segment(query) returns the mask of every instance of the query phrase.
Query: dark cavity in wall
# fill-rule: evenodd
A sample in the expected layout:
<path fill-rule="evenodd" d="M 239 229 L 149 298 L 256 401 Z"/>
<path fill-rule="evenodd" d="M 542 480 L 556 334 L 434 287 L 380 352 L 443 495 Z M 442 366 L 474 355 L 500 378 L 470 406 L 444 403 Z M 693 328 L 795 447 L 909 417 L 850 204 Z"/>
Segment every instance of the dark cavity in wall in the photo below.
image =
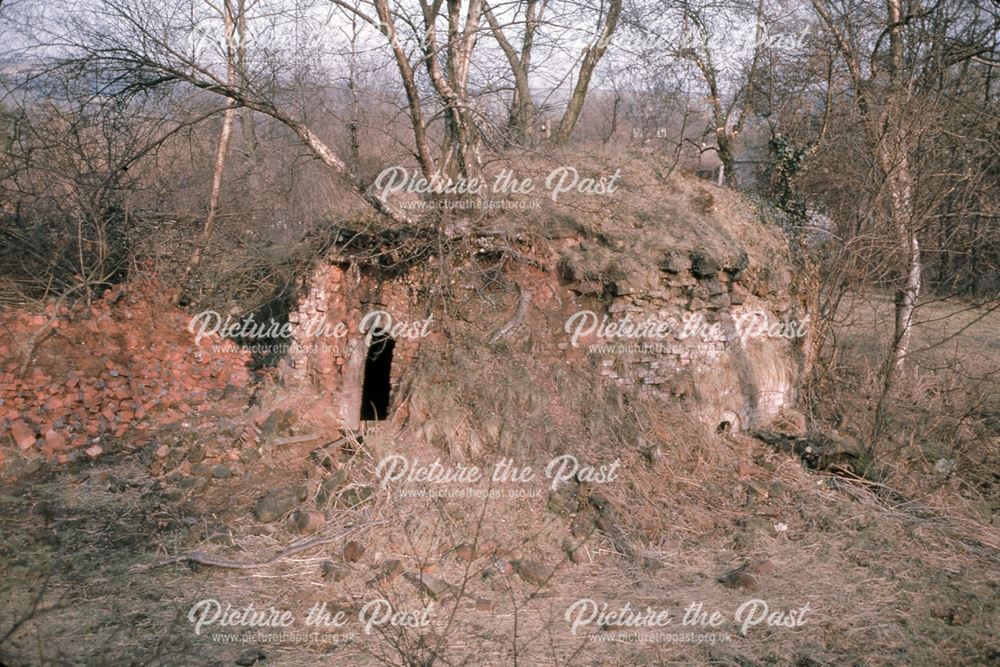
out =
<path fill-rule="evenodd" d="M 297 295 L 290 280 L 274 291 L 268 299 L 239 320 L 241 330 L 255 333 L 246 337 L 237 337 L 235 341 L 252 352 L 251 369 L 256 370 L 273 367 L 287 354 L 291 339 L 281 334 L 288 325 L 289 315 L 297 306 Z"/>
<path fill-rule="evenodd" d="M 372 337 L 365 363 L 360 420 L 385 420 L 389 411 L 391 385 L 390 380 L 392 359 L 395 342 L 391 336 L 384 332 L 374 332 Z"/>

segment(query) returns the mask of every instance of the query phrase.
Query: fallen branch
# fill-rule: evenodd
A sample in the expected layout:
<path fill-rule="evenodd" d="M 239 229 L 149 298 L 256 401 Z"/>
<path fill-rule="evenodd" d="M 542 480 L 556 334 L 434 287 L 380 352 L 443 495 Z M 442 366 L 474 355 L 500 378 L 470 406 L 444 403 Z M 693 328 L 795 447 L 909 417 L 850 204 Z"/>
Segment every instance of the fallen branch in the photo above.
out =
<path fill-rule="evenodd" d="M 336 468 L 336 458 L 342 446 L 348 443 L 353 443 L 356 447 L 360 444 L 358 439 L 353 434 L 349 434 L 340 438 L 335 441 L 322 445 L 311 452 L 310 457 L 313 462 L 321 466 L 331 470 Z"/>
<path fill-rule="evenodd" d="M 379 520 L 361 525 L 351 526 L 335 535 L 313 538 L 290 546 L 276 553 L 269 558 L 261 561 L 242 562 L 211 555 L 200 551 L 194 551 L 145 564 L 136 565 L 130 569 L 134 572 L 145 571 L 180 562 L 196 563 L 200 565 L 236 569 L 256 569 L 273 564 L 283 559 L 311 548 L 340 540 L 354 533 L 367 528 L 387 523 L 387 520 Z"/>
<path fill-rule="evenodd" d="M 278 446 L 301 443 L 319 439 L 322 435 L 314 433 L 273 439 L 272 443 L 274 446 Z"/>
<path fill-rule="evenodd" d="M 520 296 L 518 306 L 513 316 L 491 337 L 490 342 L 494 343 L 509 333 L 520 325 L 523 321 L 525 317 L 532 298 L 531 292 L 520 287 Z"/>

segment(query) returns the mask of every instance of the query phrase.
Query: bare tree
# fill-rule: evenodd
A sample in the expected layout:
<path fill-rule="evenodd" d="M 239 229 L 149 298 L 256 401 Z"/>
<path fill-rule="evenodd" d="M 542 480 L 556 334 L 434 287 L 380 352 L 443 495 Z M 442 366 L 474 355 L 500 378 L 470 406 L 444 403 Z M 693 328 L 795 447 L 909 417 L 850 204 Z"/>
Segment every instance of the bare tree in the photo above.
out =
<path fill-rule="evenodd" d="M 558 143 L 565 143 L 569 138 L 578 121 L 586 99 L 594 71 L 607 50 L 615 33 L 622 10 L 622 0 L 609 0 L 606 13 L 601 9 L 598 21 L 598 37 L 595 42 L 584 47 L 577 79 L 565 110 L 554 135 L 554 140 Z"/>
<path fill-rule="evenodd" d="M 527 0 L 523 18 L 515 17 L 513 22 L 518 23 L 521 31 L 521 41 L 519 50 L 515 48 L 504 31 L 505 26 L 500 23 L 494 11 L 488 4 L 484 4 L 484 12 L 490 26 L 492 34 L 502 51 L 509 65 L 514 81 L 514 91 L 511 101 L 508 122 L 512 142 L 523 144 L 531 143 L 536 112 L 529 79 L 532 66 L 533 49 L 537 30 L 543 20 L 549 0 Z"/>
<path fill-rule="evenodd" d="M 349 189 L 379 212 L 398 223 L 412 225 L 413 221 L 407 214 L 364 186 L 352 173 L 338 153 L 325 141 L 276 94 L 267 92 L 266 81 L 254 81 L 245 53 L 242 72 L 239 57 L 225 58 L 221 74 L 204 52 L 190 48 L 190 37 L 197 33 L 205 12 L 211 10 L 211 3 L 197 4 L 198 14 L 189 21 L 178 23 L 178 17 L 186 14 L 176 0 L 169 0 L 153 5 L 135 0 L 97 0 L 101 11 L 93 18 L 81 15 L 66 16 L 59 32 L 49 35 L 50 41 L 61 46 L 61 55 L 53 60 L 51 67 L 85 68 L 115 82 L 119 91 L 183 84 L 218 95 L 232 104 L 269 116 L 292 131 L 313 154 L 345 183 Z M 232 78 L 229 74 L 230 64 L 237 70 Z M 268 63 L 272 70 L 281 63 Z"/>
<path fill-rule="evenodd" d="M 775 50 L 765 37 L 770 31 L 789 31 L 790 27 L 780 22 L 777 10 L 770 11 L 763 0 L 733 0 L 721 3 L 698 0 L 684 0 L 664 8 L 657 3 L 634 5 L 626 18 L 630 30 L 639 40 L 649 40 L 649 46 L 640 52 L 647 58 L 667 56 L 671 64 L 688 63 L 694 68 L 687 78 L 701 83 L 705 91 L 706 138 L 710 137 L 712 142 L 709 148 L 716 153 L 722 166 L 723 179 L 735 172 L 736 142 L 747 122 L 755 113 L 756 86 L 761 75 L 762 62 L 769 53 Z M 750 26 L 753 30 L 748 34 L 745 26 Z"/>
<path fill-rule="evenodd" d="M 442 0 L 420 0 L 424 21 L 424 61 L 432 84 L 445 105 L 445 121 L 447 144 L 443 161 L 446 168 L 453 155 L 459 174 L 466 176 L 477 171 L 481 163 L 476 144 L 476 122 L 469 103 L 468 88 L 472 56 L 477 42 L 484 0 L 469 0 L 464 22 L 461 17 L 461 0 L 446 0 L 447 32 L 446 43 L 443 48 L 446 57 L 444 70 L 437 55 L 442 49 L 438 44 L 436 23 L 442 7 Z"/>
<path fill-rule="evenodd" d="M 812 0 L 815 9 L 845 62 L 858 112 L 873 158 L 884 178 L 887 190 L 889 218 L 905 263 L 905 279 L 896 294 L 895 332 L 886 377 L 886 386 L 890 387 L 895 373 L 902 369 L 909 347 L 913 314 L 920 293 L 922 268 L 919 240 L 913 219 L 912 190 L 913 186 L 909 163 L 910 138 L 905 131 L 904 111 L 912 98 L 914 71 L 906 66 L 903 59 L 903 33 L 905 25 L 899 0 L 888 0 L 881 33 L 866 59 L 858 40 L 851 40 L 840 22 L 835 19 L 829 2 Z M 887 34 L 889 45 L 884 77 L 880 77 L 883 56 L 878 49 Z M 868 76 L 861 67 L 865 58 L 869 64 Z M 847 24 L 853 33 L 860 27 Z"/>
<path fill-rule="evenodd" d="M 359 5 L 340 0 L 331 0 L 334 4 L 379 30 L 389 42 L 406 94 L 418 161 L 425 177 L 429 179 L 439 171 L 447 171 L 453 165 L 460 176 L 469 176 L 479 169 L 480 159 L 477 146 L 477 122 L 470 103 L 468 88 L 473 55 L 479 35 L 483 6 L 482 0 L 471 0 L 462 18 L 462 3 L 454 0 L 419 0 L 419 17 L 411 17 L 399 6 L 391 6 L 388 0 L 370 0 L 375 12 L 374 17 Z M 399 27 L 402 22 L 411 32 L 410 39 L 417 43 L 422 56 L 418 64 L 424 67 L 433 90 L 442 105 L 445 139 L 439 167 L 432 157 L 417 76 L 417 70 L 405 48 Z M 438 22 L 443 19 L 446 27 L 443 43 L 439 36 Z"/>
<path fill-rule="evenodd" d="M 409 115 L 414 141 L 416 158 L 424 178 L 431 179 L 436 172 L 435 161 L 432 155 L 428 134 L 428 125 L 422 105 L 422 99 L 419 89 L 416 68 L 407 52 L 397 27 L 396 15 L 387 0 L 371 0 L 371 6 L 376 11 L 374 15 L 365 11 L 359 3 L 351 3 L 344 0 L 330 0 L 354 18 L 359 18 L 382 33 L 388 41 L 406 95 Z"/>
<path fill-rule="evenodd" d="M 235 101 L 229 99 L 223 118 L 214 166 L 208 208 L 201 234 L 201 241 L 195 244 L 191 258 L 185 270 L 181 283 L 182 287 L 175 300 L 181 302 L 185 300 L 185 291 L 192 276 L 197 270 L 201 262 L 203 251 L 211 235 L 215 219 L 218 213 L 223 177 L 236 111 Z M 235 12 L 232 0 L 222 0 L 222 4 L 226 68 L 226 82 L 228 86 L 246 88 L 238 82 L 245 81 L 245 77 L 238 77 L 237 68 L 243 59 L 237 53 L 245 53 L 245 46 L 236 42 L 237 38 L 245 39 L 245 31 L 237 32 L 237 20 L 245 21 L 245 0 L 238 0 L 239 6 Z M 245 127 L 245 131 L 252 132 Z"/>
<path fill-rule="evenodd" d="M 981 236 L 973 229 L 995 214 L 996 206 L 982 205 L 981 194 L 992 190 L 984 184 L 997 162 L 976 139 L 991 132 L 982 124 L 995 106 L 995 87 L 990 83 L 998 15 L 978 3 L 919 6 L 889 0 L 879 9 L 841 2 L 809 0 L 819 30 L 796 71 L 757 81 L 757 110 L 765 115 L 781 150 L 783 197 L 795 201 L 804 218 L 823 219 L 822 214 L 805 215 L 806 201 L 834 217 L 824 225 L 820 254 L 824 293 L 820 312 L 829 327 L 847 290 L 891 285 L 895 292 L 892 336 L 879 375 L 877 402 L 870 438 L 873 453 L 885 430 L 889 406 L 901 371 L 909 364 L 913 323 L 926 289 L 927 257 L 938 257 L 938 286 L 955 284 L 944 267 L 949 261 L 974 254 L 959 239 Z M 981 273 L 990 264 L 977 261 Z M 992 244 L 980 242 L 974 246 L 988 249 Z"/>

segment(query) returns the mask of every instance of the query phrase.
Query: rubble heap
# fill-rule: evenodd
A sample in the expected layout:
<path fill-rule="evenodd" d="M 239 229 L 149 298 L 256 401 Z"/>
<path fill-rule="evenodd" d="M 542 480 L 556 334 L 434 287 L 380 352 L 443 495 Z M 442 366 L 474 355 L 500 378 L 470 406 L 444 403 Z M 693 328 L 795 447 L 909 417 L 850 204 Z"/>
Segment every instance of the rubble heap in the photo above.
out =
<path fill-rule="evenodd" d="M 63 462 L 72 459 L 80 447 L 93 457 L 100 453 L 102 437 L 120 437 L 130 428 L 146 430 L 154 423 L 174 422 L 193 412 L 208 408 L 208 401 L 217 400 L 247 383 L 249 353 L 212 335 L 197 343 L 188 328 L 191 316 L 168 303 L 165 289 L 152 280 L 109 288 L 100 299 L 68 305 L 49 304 L 44 313 L 12 308 L 0 311 L 0 325 L 8 335 L 0 345 L 0 424 L 7 435 L 2 444 L 14 444 L 24 457 L 43 455 Z"/>

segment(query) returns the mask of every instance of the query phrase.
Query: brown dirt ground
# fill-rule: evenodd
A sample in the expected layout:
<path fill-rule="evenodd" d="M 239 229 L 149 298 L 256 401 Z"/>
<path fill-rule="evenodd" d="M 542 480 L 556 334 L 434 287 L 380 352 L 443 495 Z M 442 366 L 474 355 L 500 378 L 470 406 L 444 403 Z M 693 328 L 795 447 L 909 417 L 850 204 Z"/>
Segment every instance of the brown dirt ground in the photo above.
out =
<path fill-rule="evenodd" d="M 232 464 L 242 475 L 187 484 L 182 477 L 149 473 L 160 443 L 185 455 L 190 449 L 218 449 L 235 433 L 225 415 L 163 429 L 154 443 L 133 451 L 125 441 L 99 460 L 43 469 L 3 486 L 0 502 L 0 595 L 5 601 L 0 618 L 0 658 L 2 664 L 159 665 L 232 664 L 247 649 L 259 649 L 273 665 L 426 664 L 434 652 L 442 665 L 661 665 L 665 664 L 802 665 L 996 664 L 1000 649 L 996 637 L 1000 552 L 996 528 L 917 503 L 890 502 L 844 480 L 807 471 L 795 460 L 741 435 L 707 442 L 681 422 L 657 424 L 675 445 L 655 464 L 627 452 L 622 458 L 621 482 L 598 488 L 619 514 L 617 523 L 638 554 L 623 557 L 604 533 L 587 539 L 583 564 L 568 563 L 560 548 L 573 520 L 548 511 L 544 483 L 524 485 L 529 498 L 405 498 L 406 484 L 377 490 L 372 501 L 354 509 L 334 507 L 319 535 L 336 535 L 344 526 L 373 524 L 353 536 L 367 550 L 338 583 L 321 577 L 322 562 L 338 560 L 343 540 L 318 546 L 260 569 L 240 570 L 178 564 L 137 572 L 135 566 L 194 549 L 242 561 L 260 560 L 300 539 L 283 523 L 259 524 L 248 509 L 268 489 L 304 482 L 312 491 L 330 473 L 308 460 L 309 444 L 266 450 L 258 461 Z M 398 610 L 418 611 L 431 601 L 402 576 L 385 585 L 370 582 L 389 559 L 399 559 L 409 573 L 425 567 L 470 595 L 432 604 L 431 629 L 390 627 L 367 635 L 354 613 L 366 603 L 384 597 Z M 197 601 L 210 598 L 236 606 L 290 610 L 297 620 L 283 639 L 256 636 L 248 643 L 232 643 L 214 635 L 255 630 L 214 626 L 197 635 L 187 615 Z M 630 642 L 619 630 L 588 626 L 574 636 L 565 617 L 567 607 L 580 598 L 671 611 L 675 625 L 642 630 L 656 636 Z M 556 569 L 542 588 L 505 574 L 485 578 L 489 557 L 466 563 L 447 553 L 455 544 L 496 539 L 502 548 Z M 425 463 L 438 456 L 433 449 L 410 444 L 389 425 L 370 433 L 363 447 L 337 459 L 349 471 L 348 484 L 375 484 L 374 462 L 402 446 Z M 757 597 L 773 610 L 812 607 L 800 628 L 753 626 L 743 635 L 733 616 L 740 604 Z M 698 601 L 722 614 L 715 641 L 671 636 L 710 633 L 678 624 L 685 607 Z M 726 589 L 715 579 L 735 565 L 771 560 L 775 571 L 758 576 L 756 591 Z M 347 625 L 330 631 L 304 625 L 307 610 L 321 602 L 349 612 Z M 478 610 L 472 597 L 490 601 L 491 610 Z"/>

